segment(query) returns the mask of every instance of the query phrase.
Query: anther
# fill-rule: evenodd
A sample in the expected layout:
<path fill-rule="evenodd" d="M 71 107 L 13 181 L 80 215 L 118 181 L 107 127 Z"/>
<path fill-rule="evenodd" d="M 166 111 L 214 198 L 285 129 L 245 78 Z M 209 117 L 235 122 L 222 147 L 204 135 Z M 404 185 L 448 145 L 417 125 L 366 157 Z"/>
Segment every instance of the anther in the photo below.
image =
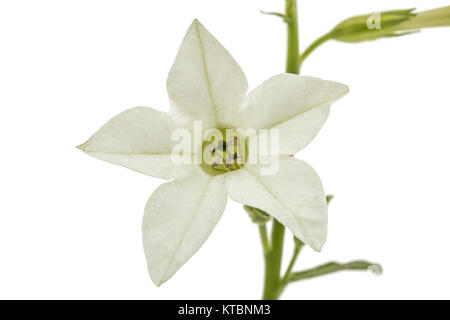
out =
<path fill-rule="evenodd" d="M 227 147 L 227 145 L 226 141 L 222 140 L 221 139 L 218 143 L 217 147 L 219 150 L 226 151 Z"/>

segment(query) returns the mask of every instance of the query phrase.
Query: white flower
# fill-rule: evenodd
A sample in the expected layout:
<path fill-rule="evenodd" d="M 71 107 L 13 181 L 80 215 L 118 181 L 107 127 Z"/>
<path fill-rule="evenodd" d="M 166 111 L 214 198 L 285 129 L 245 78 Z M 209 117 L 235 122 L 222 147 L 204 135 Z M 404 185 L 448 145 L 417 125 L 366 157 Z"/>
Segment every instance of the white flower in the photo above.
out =
<path fill-rule="evenodd" d="M 327 227 L 327 203 L 320 179 L 314 170 L 306 163 L 291 156 L 309 143 L 319 131 L 328 116 L 330 105 L 348 92 L 347 86 L 339 83 L 289 74 L 282 74 L 272 77 L 247 95 L 247 80 L 237 63 L 222 46 L 198 21 L 194 20 L 183 41 L 167 80 L 167 88 L 172 108 L 170 114 L 143 107 L 130 109 L 114 117 L 79 148 L 91 156 L 149 175 L 169 180 L 156 189 L 146 205 L 143 223 L 143 241 L 151 278 L 158 286 L 170 278 L 204 243 L 221 217 L 226 205 L 228 195 L 235 201 L 264 210 L 292 231 L 294 235 L 319 252 L 326 239 Z M 279 154 L 275 155 L 279 161 L 279 171 L 273 175 L 260 175 L 261 164 L 234 165 L 221 168 L 210 168 L 211 172 L 197 164 L 175 164 L 171 159 L 171 152 L 175 142 L 171 140 L 171 132 L 182 127 L 191 127 L 195 120 L 202 120 L 204 128 L 278 129 L 280 138 Z"/>

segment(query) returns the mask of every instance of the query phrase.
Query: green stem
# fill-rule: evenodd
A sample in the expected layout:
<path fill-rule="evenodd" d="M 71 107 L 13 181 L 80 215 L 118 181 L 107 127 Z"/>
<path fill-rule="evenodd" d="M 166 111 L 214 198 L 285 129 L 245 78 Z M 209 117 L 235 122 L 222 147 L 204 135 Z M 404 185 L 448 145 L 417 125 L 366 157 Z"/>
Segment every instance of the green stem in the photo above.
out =
<path fill-rule="evenodd" d="M 259 226 L 260 235 L 264 251 L 265 269 L 265 277 L 263 299 L 268 300 L 277 300 L 290 282 L 298 281 L 328 274 L 344 270 L 370 270 L 376 272 L 381 272 L 381 266 L 365 261 L 355 261 L 343 264 L 333 262 L 311 269 L 299 272 L 292 272 L 294 266 L 303 246 L 301 242 L 296 241 L 292 257 L 284 275 L 281 278 L 281 271 L 285 228 L 281 223 L 273 219 L 272 233 L 269 241 L 265 224 Z M 286 0 L 285 14 L 280 14 L 276 13 L 276 15 L 283 17 L 287 25 L 287 50 L 286 73 L 299 74 L 301 65 L 305 60 L 314 50 L 327 41 L 331 39 L 330 34 L 325 34 L 314 42 L 301 54 L 299 48 L 299 34 L 298 25 L 297 0 Z M 327 203 L 332 200 L 332 196 L 327 196 Z"/>
<path fill-rule="evenodd" d="M 301 245 L 297 243 L 295 243 L 293 255 L 292 256 L 288 266 L 284 275 L 281 282 L 282 282 L 283 287 L 287 285 L 289 281 L 289 278 L 291 274 L 292 270 L 299 255 L 304 245 L 303 244 Z"/>
<path fill-rule="evenodd" d="M 287 53 L 286 72 L 289 73 L 298 74 L 300 66 L 299 52 L 299 34 L 298 23 L 297 4 L 297 0 L 286 0 L 285 15 L 285 20 L 287 24 Z"/>
<path fill-rule="evenodd" d="M 281 279 L 281 270 L 285 228 L 283 225 L 274 219 L 273 222 L 271 240 L 271 247 L 269 253 L 265 255 L 265 279 L 263 299 L 268 300 L 275 300 L 279 298 L 284 288 Z M 287 49 L 286 72 L 295 74 L 299 74 L 300 60 L 298 27 L 297 0 L 286 0 L 285 13 L 285 21 L 287 25 Z"/>
<path fill-rule="evenodd" d="M 261 241 L 262 243 L 264 256 L 266 256 L 270 251 L 270 245 L 267 232 L 267 228 L 265 223 L 258 225 Z"/>
<path fill-rule="evenodd" d="M 314 50 L 324 43 L 330 39 L 329 36 L 329 34 L 325 34 L 312 43 L 300 56 L 299 61 L 299 69 L 298 69 L 299 71 L 304 61 Z"/>
<path fill-rule="evenodd" d="M 278 299 L 281 293 L 279 289 L 280 289 L 280 278 L 282 258 L 284 239 L 285 227 L 274 218 L 273 222 L 271 238 L 271 247 L 269 251 L 265 256 L 265 280 L 263 298 L 265 300 L 274 300 Z"/>

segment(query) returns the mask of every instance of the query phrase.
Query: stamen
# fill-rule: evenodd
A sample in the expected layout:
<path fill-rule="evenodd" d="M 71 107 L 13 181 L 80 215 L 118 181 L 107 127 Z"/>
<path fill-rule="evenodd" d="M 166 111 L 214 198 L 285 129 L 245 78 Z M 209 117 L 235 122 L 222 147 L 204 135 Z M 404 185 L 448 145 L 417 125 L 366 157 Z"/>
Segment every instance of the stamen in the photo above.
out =
<path fill-rule="evenodd" d="M 213 153 L 215 152 L 216 146 L 214 143 L 210 143 L 207 147 L 208 152 Z"/>
<path fill-rule="evenodd" d="M 229 164 L 233 164 L 234 162 L 234 157 L 233 155 L 229 155 L 226 160 L 226 163 Z"/>
<path fill-rule="evenodd" d="M 243 156 L 246 151 L 244 146 L 246 146 L 245 140 L 240 141 L 240 137 L 233 134 L 225 134 L 223 139 L 214 139 L 214 137 L 207 141 L 203 141 L 203 150 L 206 151 L 205 159 L 209 157 L 209 162 L 204 162 L 201 167 L 208 173 L 214 175 L 221 174 L 240 169 L 244 166 L 245 162 Z"/>
<path fill-rule="evenodd" d="M 219 156 L 216 156 L 214 160 L 213 166 L 214 165 L 219 165 L 223 164 L 223 158 Z"/>
<path fill-rule="evenodd" d="M 226 151 L 227 149 L 227 145 L 226 141 L 222 140 L 220 140 L 217 145 L 217 147 L 219 150 Z"/>

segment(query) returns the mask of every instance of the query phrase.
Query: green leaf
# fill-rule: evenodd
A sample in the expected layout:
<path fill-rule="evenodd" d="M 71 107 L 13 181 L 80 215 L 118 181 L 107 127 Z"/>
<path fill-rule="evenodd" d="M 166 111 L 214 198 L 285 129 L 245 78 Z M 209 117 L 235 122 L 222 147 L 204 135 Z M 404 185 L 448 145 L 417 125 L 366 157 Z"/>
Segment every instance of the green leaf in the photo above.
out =
<path fill-rule="evenodd" d="M 260 9 L 260 13 L 266 15 L 271 15 L 279 17 L 285 19 L 286 17 L 286 15 L 282 13 L 276 12 L 269 12 L 261 10 Z"/>
<path fill-rule="evenodd" d="M 283 20 L 284 21 L 288 23 L 289 22 L 291 22 L 291 18 L 287 17 L 285 14 L 277 12 L 268 12 L 261 10 L 260 9 L 260 13 L 266 15 L 270 15 L 282 18 Z"/>
<path fill-rule="evenodd" d="M 333 262 L 328 263 L 314 268 L 303 271 L 297 272 L 292 273 L 289 278 L 289 282 L 299 281 L 329 274 L 341 271 L 370 271 L 376 274 L 382 274 L 382 267 L 378 264 L 365 261 L 352 261 L 344 264 Z"/>

